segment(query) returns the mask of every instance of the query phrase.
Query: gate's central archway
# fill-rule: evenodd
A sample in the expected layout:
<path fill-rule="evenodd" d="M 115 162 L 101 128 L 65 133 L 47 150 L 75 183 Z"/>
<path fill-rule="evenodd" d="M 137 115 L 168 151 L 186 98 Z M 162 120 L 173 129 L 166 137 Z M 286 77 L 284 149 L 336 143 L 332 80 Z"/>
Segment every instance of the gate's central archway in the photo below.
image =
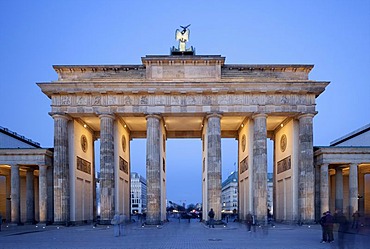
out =
<path fill-rule="evenodd" d="M 308 75 L 313 65 L 224 65 L 225 58 L 218 55 L 172 55 L 168 56 L 147 56 L 142 58 L 142 65 L 53 66 L 58 74 L 58 81 L 38 84 L 42 90 L 52 101 L 51 115 L 55 123 L 54 170 L 54 218 L 56 222 L 64 222 L 84 220 L 93 217 L 79 217 L 77 211 L 81 206 L 92 208 L 89 197 L 81 200 L 76 193 L 82 187 L 86 193 L 93 193 L 93 178 L 87 169 L 93 160 L 92 142 L 100 136 L 100 154 L 101 220 L 109 222 L 115 212 L 123 212 L 129 215 L 129 192 L 130 138 L 147 138 L 146 162 L 147 166 L 148 203 L 147 222 L 156 225 L 165 219 L 166 142 L 167 138 L 202 138 L 203 210 L 215 209 L 216 219 L 221 219 L 221 138 L 236 138 L 239 142 L 239 190 L 240 216 L 243 220 L 248 212 L 254 212 L 258 219 L 265 219 L 267 207 L 267 178 L 266 137 L 275 140 L 274 166 L 275 180 L 279 181 L 275 199 L 277 205 L 274 209 L 279 213 L 279 209 L 291 208 L 292 214 L 281 213 L 281 219 L 314 220 L 312 120 L 315 114 L 315 98 L 323 92 L 328 83 L 309 80 Z"/>

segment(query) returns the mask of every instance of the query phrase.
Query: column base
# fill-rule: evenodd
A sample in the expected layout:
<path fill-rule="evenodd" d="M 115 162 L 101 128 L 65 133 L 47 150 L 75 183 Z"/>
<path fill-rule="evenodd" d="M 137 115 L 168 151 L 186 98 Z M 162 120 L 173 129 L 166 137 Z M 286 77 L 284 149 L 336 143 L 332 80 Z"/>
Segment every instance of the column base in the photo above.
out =
<path fill-rule="evenodd" d="M 30 221 L 26 221 L 25 224 L 26 225 L 34 225 L 38 223 L 36 220 L 28 220 Z"/>
<path fill-rule="evenodd" d="M 102 225 L 111 225 L 111 220 L 99 220 L 98 219 L 97 224 Z"/>
<path fill-rule="evenodd" d="M 12 222 L 7 225 L 11 227 L 19 226 L 23 226 L 25 224 L 21 222 L 16 223 L 18 222 Z"/>
<path fill-rule="evenodd" d="M 51 224 L 55 225 L 64 226 L 68 227 L 74 224 L 72 223 L 74 222 L 69 221 L 65 222 L 67 221 L 55 221 Z"/>

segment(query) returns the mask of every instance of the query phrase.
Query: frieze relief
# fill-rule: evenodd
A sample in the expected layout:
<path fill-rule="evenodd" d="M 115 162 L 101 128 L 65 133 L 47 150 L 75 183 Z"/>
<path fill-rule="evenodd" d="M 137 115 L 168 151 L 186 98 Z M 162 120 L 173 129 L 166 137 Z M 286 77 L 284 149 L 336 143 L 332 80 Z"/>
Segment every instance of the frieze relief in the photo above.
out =
<path fill-rule="evenodd" d="M 140 96 L 140 103 L 139 101 L 140 105 L 148 105 L 148 96 L 143 95 L 145 96 Z"/>
<path fill-rule="evenodd" d="M 133 101 L 131 97 L 129 96 L 124 96 L 124 100 L 123 101 L 124 105 L 132 105 L 133 103 Z"/>
<path fill-rule="evenodd" d="M 118 96 L 116 95 L 108 95 L 107 99 L 108 103 L 108 105 L 118 105 Z"/>
<path fill-rule="evenodd" d="M 101 96 L 97 95 L 99 96 L 93 96 L 93 105 L 101 105 Z"/>
<path fill-rule="evenodd" d="M 85 96 L 77 96 L 76 103 L 76 105 L 88 105 L 88 100 L 89 98 Z"/>
<path fill-rule="evenodd" d="M 129 169 L 128 171 L 129 166 L 128 162 L 121 157 L 119 157 L 119 169 L 126 174 L 128 174 L 128 173 Z"/>
<path fill-rule="evenodd" d="M 283 159 L 278 162 L 277 163 L 277 174 L 279 174 L 286 171 L 291 169 L 291 156 L 289 156 Z"/>
<path fill-rule="evenodd" d="M 241 174 L 248 170 L 249 169 L 248 162 L 248 156 L 244 158 L 240 163 L 240 171 L 239 169 L 240 174 Z"/>
<path fill-rule="evenodd" d="M 88 174 L 91 174 L 91 163 L 88 161 L 82 158 L 77 156 L 77 170 L 79 170 Z"/>
<path fill-rule="evenodd" d="M 235 94 L 229 95 L 225 94 L 219 95 L 210 94 L 206 95 L 184 95 L 171 95 L 167 94 L 161 95 L 138 95 L 132 94 L 128 95 L 120 94 L 110 95 L 106 94 L 96 95 L 87 94 L 83 95 L 58 95 L 52 97 L 52 105 L 55 106 L 122 106 L 200 106 L 211 105 L 215 106 L 220 105 L 236 106 L 240 105 L 244 106 L 251 105 L 264 105 L 287 106 L 306 105 L 310 106 L 315 104 L 315 98 L 310 96 L 300 95 L 283 95 L 285 94 L 275 95 L 257 94 L 241 95 Z"/>

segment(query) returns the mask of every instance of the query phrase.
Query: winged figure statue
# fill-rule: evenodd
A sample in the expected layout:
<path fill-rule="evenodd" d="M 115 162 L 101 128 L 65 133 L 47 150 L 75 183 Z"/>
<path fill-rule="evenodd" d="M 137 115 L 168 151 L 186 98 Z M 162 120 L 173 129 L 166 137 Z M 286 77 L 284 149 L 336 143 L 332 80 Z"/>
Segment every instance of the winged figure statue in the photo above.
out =
<path fill-rule="evenodd" d="M 186 26 L 179 26 L 182 28 L 181 32 L 179 29 L 176 30 L 175 37 L 179 42 L 179 51 L 186 51 L 186 43 L 189 39 L 190 31 L 188 28 L 190 25 L 190 24 Z"/>

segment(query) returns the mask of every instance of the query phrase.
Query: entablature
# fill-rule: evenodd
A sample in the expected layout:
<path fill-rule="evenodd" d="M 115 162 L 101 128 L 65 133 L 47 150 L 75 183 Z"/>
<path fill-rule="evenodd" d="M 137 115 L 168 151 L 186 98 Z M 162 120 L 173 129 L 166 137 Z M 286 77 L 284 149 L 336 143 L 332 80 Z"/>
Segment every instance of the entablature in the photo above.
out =
<path fill-rule="evenodd" d="M 258 94 L 262 93 L 269 94 L 314 94 L 316 98 L 324 91 L 329 82 L 320 81 L 280 81 L 240 82 L 228 81 L 206 82 L 138 82 L 64 82 L 42 83 L 37 83 L 42 90 L 49 98 L 53 95 L 58 94 L 159 94 L 157 95 L 166 94 L 172 95 L 183 94 L 206 94 L 210 93 L 215 94 Z"/>

